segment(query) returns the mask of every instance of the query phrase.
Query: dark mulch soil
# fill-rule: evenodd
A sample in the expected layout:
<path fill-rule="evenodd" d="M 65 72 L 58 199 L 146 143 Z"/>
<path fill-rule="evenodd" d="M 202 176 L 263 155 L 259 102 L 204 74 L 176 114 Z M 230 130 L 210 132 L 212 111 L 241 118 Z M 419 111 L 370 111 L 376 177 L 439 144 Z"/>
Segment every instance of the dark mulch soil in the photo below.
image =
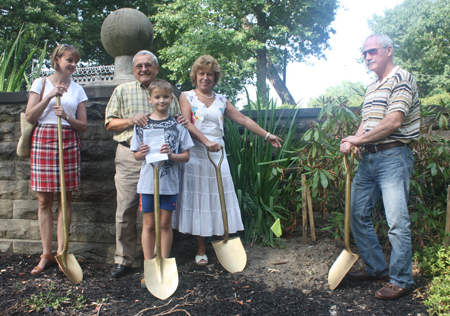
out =
<path fill-rule="evenodd" d="M 166 301 L 157 300 L 145 289 L 141 289 L 139 284 L 144 269 L 136 268 L 130 274 L 118 279 L 111 278 L 109 274 L 111 266 L 101 263 L 79 261 L 84 273 L 84 278 L 81 284 L 73 285 L 55 265 L 39 277 L 31 277 L 29 272 L 39 259 L 39 255 L 20 255 L 0 252 L 0 315 L 170 315 L 334 315 L 428 315 L 421 294 L 429 281 L 417 276 L 411 293 L 395 301 L 382 301 L 375 298 L 374 293 L 383 285 L 379 283 L 354 283 L 344 280 L 336 290 L 332 291 L 326 288 L 319 290 L 312 288 L 305 293 L 304 289 L 278 287 L 274 290 L 269 289 L 265 283 L 252 280 L 245 272 L 233 274 L 223 270 L 219 263 L 205 267 L 197 267 L 192 261 L 192 251 L 186 251 L 187 255 L 177 258 L 179 277 L 179 285 L 174 295 Z M 59 297 L 68 297 L 67 302 L 62 302 L 58 309 L 47 308 L 38 312 L 26 302 L 34 295 L 38 299 L 53 295 L 53 301 Z M 214 252 L 209 248 L 210 261 L 215 262 Z M 250 261 L 247 268 L 251 269 Z"/>

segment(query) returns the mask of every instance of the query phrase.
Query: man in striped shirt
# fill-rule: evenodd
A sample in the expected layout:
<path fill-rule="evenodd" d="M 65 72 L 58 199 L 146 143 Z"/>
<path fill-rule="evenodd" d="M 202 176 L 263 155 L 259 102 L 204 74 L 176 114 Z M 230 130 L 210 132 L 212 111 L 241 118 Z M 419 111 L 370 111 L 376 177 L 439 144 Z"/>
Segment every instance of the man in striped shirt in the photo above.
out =
<path fill-rule="evenodd" d="M 355 134 L 341 140 L 340 152 L 348 155 L 353 147 L 356 153 L 363 146 L 364 152 L 353 182 L 351 196 L 351 226 L 355 241 L 366 268 L 361 271 L 348 273 L 347 278 L 356 281 L 385 280 L 389 279 L 389 283 L 375 293 L 377 298 L 387 300 L 396 299 L 407 293 L 412 285 L 412 258 L 410 220 L 407 206 L 409 195 L 410 177 L 412 172 L 414 159 L 409 144 L 420 136 L 420 109 L 417 85 L 411 73 L 394 65 L 392 40 L 384 34 L 374 34 L 367 38 L 363 47 L 363 56 L 368 68 L 377 75 L 378 80 L 369 85 L 366 91 L 361 124 Z M 371 220 L 371 214 L 375 204 L 382 197 L 389 228 L 388 236 L 392 247 L 389 269 L 386 264 L 383 253 Z"/>

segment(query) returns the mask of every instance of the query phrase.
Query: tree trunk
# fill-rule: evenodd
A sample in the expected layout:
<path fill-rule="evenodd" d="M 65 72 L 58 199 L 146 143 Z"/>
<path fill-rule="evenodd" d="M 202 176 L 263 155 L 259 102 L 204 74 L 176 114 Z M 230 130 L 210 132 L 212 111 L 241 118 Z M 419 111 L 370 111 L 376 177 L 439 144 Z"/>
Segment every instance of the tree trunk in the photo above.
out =
<path fill-rule="evenodd" d="M 266 83 L 267 73 L 267 67 L 266 48 L 264 47 L 263 49 L 257 50 L 257 96 L 261 98 L 262 98 L 263 101 L 267 101 L 267 87 Z"/>
<path fill-rule="evenodd" d="M 278 95 L 281 99 L 283 104 L 288 104 L 295 105 L 296 103 L 292 96 L 280 77 L 273 64 L 271 61 L 270 56 L 267 55 L 266 59 L 267 61 L 267 70 L 268 78 L 270 82 L 276 91 Z"/>

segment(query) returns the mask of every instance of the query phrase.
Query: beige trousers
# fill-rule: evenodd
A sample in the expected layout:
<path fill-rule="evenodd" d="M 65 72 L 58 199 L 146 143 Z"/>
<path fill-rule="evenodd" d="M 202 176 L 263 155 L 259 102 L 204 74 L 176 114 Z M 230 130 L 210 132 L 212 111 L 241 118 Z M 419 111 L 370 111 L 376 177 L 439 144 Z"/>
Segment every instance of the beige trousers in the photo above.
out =
<path fill-rule="evenodd" d="M 117 192 L 116 225 L 116 248 L 114 260 L 116 264 L 120 264 L 131 267 L 135 259 L 136 252 L 137 232 L 136 224 L 139 205 L 139 194 L 137 194 L 137 184 L 139 179 L 142 162 L 134 160 L 134 154 L 128 147 L 118 144 L 116 151 L 115 164 L 116 169 L 115 180 L 115 184 Z"/>

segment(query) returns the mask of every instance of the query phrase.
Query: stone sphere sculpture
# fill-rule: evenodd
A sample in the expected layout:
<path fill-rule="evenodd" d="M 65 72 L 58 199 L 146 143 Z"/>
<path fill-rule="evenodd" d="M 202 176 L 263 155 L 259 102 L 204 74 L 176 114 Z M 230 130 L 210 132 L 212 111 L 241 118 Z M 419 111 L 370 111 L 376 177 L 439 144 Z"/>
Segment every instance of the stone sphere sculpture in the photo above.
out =
<path fill-rule="evenodd" d="M 138 10 L 129 8 L 122 8 L 111 13 L 103 22 L 101 30 L 101 41 L 106 51 L 115 58 L 115 63 L 114 78 L 110 84 L 118 84 L 135 80 L 132 70 L 132 58 L 139 50 L 150 50 L 154 34 L 152 25 L 148 17 Z"/>
<path fill-rule="evenodd" d="M 129 8 L 122 8 L 111 13 L 103 22 L 101 30 L 101 40 L 104 47 L 109 54 L 114 57 L 126 55 L 130 55 L 134 56 L 139 50 L 150 50 L 154 35 L 153 31 L 153 27 L 148 17 L 138 10 Z"/>

